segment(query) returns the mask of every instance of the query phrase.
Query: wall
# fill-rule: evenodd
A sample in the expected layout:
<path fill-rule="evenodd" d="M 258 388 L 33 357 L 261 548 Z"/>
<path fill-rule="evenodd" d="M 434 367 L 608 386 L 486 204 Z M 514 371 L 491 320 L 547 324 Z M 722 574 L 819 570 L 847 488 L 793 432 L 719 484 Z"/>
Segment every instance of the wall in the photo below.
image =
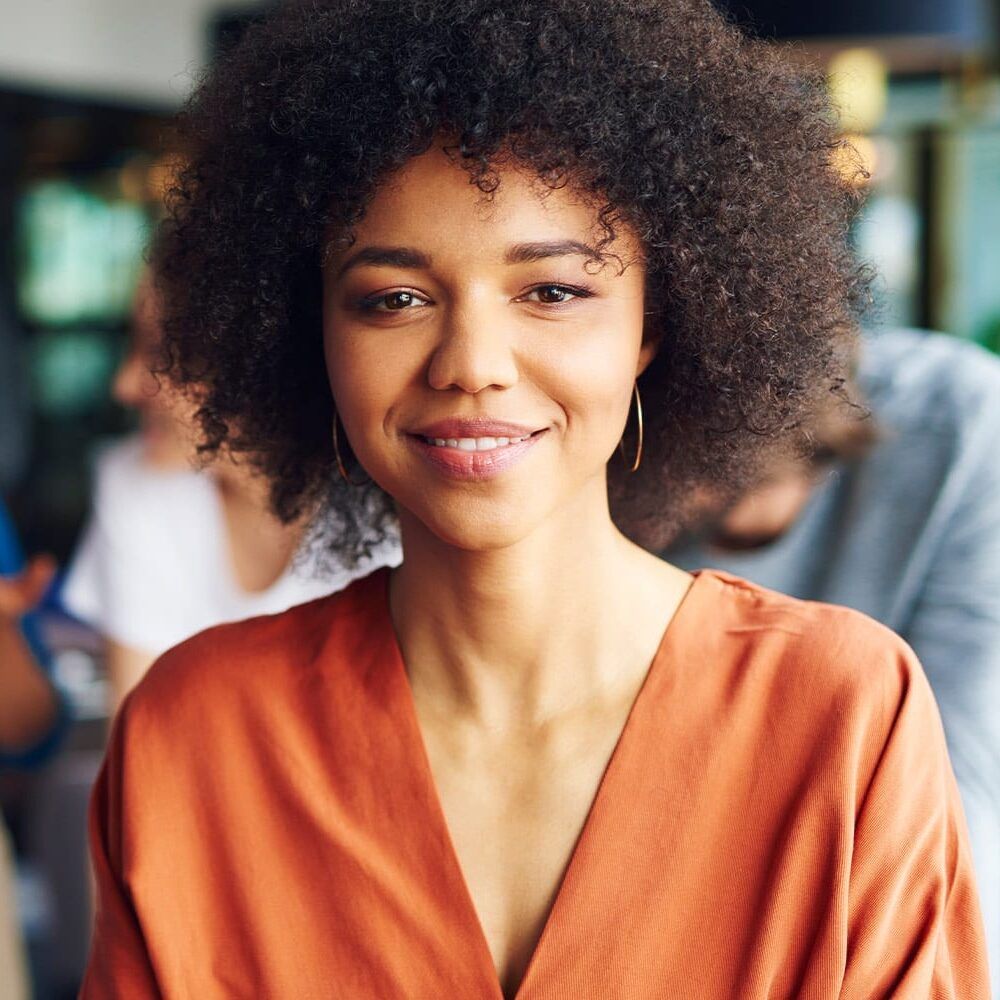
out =
<path fill-rule="evenodd" d="M 0 0 L 0 87 L 43 89 L 132 103 L 174 106 L 184 99 L 205 56 L 205 28 L 208 17 L 223 8 L 255 6 L 254 0 L 236 3 L 231 0 Z"/>

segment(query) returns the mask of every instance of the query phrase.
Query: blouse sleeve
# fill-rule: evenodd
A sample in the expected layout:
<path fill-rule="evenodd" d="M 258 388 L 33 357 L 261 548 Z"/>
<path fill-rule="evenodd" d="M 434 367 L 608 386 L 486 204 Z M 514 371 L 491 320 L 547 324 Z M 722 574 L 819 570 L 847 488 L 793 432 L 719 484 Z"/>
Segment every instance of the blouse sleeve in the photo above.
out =
<path fill-rule="evenodd" d="M 127 701 L 119 715 L 90 803 L 89 830 L 91 857 L 96 887 L 96 916 L 88 964 L 80 995 L 81 1000 L 149 1000 L 162 997 L 124 874 L 123 777 L 126 761 L 123 734 L 127 712 Z"/>
<path fill-rule="evenodd" d="M 985 943 L 975 887 L 967 831 L 936 705 L 925 677 L 914 656 L 907 650 L 900 654 L 899 672 L 886 680 L 881 723 L 869 742 L 870 759 L 875 760 L 867 785 L 860 789 L 851 870 L 847 922 L 848 940 L 847 963 L 841 1000 L 856 1000 L 886 997 L 943 1000 L 984 1000 L 990 996 Z"/>

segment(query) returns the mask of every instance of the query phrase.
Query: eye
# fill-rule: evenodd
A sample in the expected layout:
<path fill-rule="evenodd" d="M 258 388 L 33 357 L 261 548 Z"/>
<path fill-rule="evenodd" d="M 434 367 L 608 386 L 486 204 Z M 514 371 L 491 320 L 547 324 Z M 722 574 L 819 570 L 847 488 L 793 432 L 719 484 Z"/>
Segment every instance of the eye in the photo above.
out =
<path fill-rule="evenodd" d="M 571 301 L 576 298 L 584 298 L 589 297 L 591 293 L 584 289 L 565 285 L 551 284 L 536 287 L 522 297 L 527 300 L 534 301 L 544 304 L 561 304 Z"/>
<path fill-rule="evenodd" d="M 362 299 L 358 306 L 364 311 L 375 312 L 403 311 L 428 304 L 427 300 L 410 290 L 397 290 L 389 292 L 382 293 Z"/>

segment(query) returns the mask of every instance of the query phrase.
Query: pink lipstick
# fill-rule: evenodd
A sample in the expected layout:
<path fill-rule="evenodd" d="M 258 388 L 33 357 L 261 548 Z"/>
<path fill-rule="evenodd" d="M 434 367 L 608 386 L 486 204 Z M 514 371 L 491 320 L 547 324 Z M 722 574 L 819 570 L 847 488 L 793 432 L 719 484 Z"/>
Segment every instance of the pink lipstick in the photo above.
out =
<path fill-rule="evenodd" d="M 488 418 L 451 418 L 422 426 L 407 436 L 417 452 L 437 470 L 452 479 L 471 481 L 484 481 L 507 471 L 529 452 L 546 432 L 546 428 L 539 429 L 519 423 Z"/>

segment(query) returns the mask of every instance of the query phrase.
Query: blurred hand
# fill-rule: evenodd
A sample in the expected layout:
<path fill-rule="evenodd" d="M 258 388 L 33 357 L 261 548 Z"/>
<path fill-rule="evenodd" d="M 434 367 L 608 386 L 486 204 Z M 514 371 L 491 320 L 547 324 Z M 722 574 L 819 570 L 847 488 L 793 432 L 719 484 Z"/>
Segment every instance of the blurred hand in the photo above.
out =
<path fill-rule="evenodd" d="M 54 559 L 47 555 L 33 557 L 20 573 L 9 576 L 0 576 L 0 619 L 15 620 L 32 611 L 40 602 L 52 580 L 57 567 Z"/>

